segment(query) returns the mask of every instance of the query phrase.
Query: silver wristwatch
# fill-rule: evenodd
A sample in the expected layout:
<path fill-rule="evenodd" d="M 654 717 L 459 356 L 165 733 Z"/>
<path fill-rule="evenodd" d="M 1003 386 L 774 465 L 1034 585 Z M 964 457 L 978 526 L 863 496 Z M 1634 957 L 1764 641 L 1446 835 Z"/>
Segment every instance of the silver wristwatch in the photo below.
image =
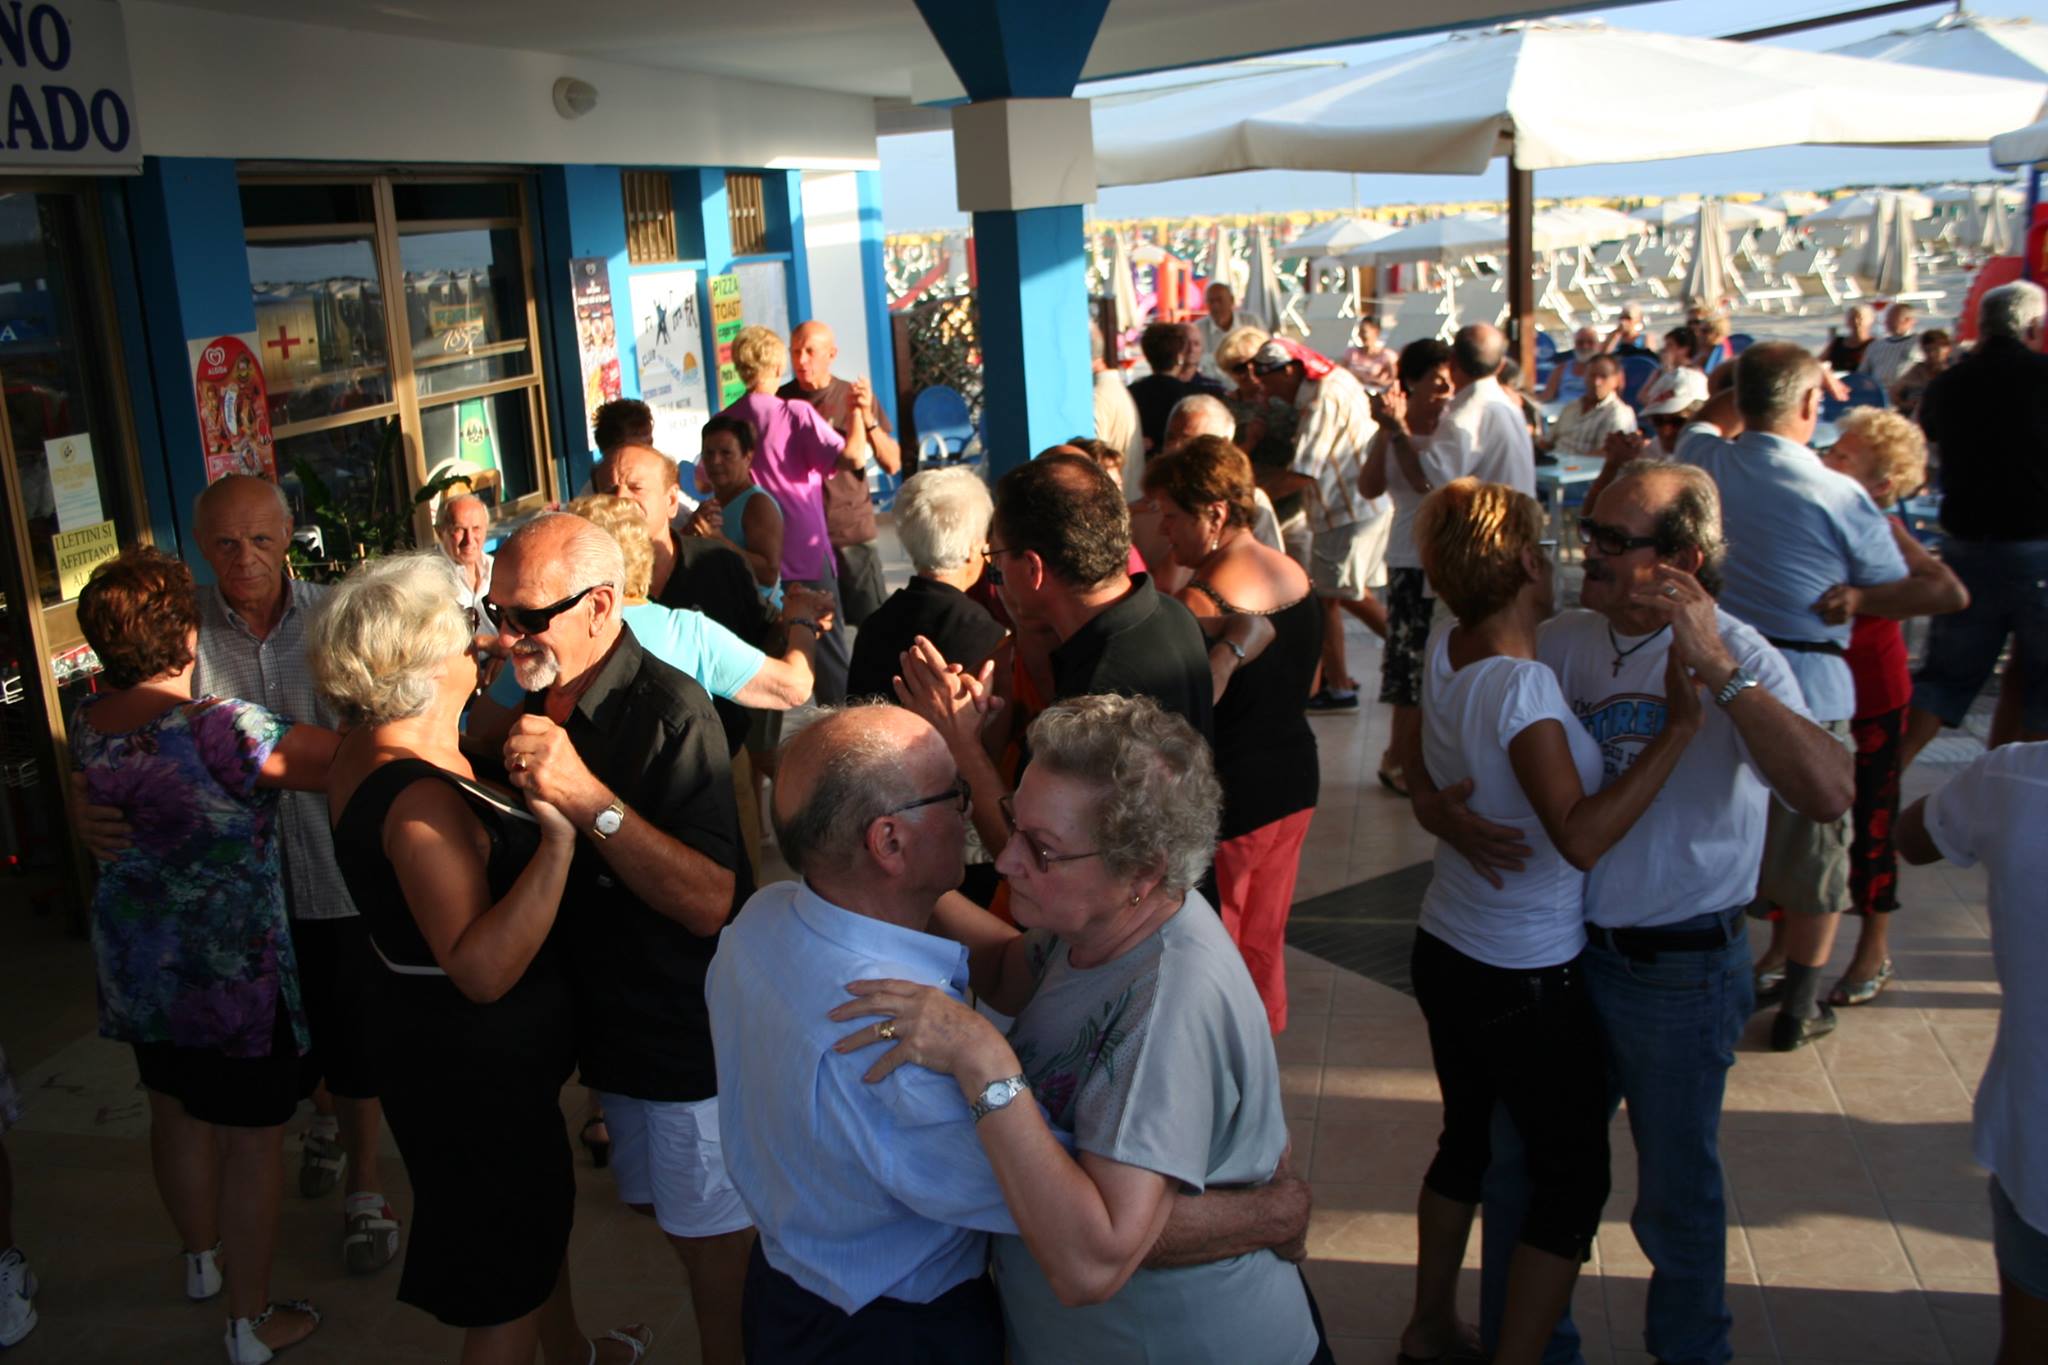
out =
<path fill-rule="evenodd" d="M 1024 1076 L 1020 1074 L 988 1083 L 971 1105 L 972 1118 L 977 1123 L 988 1115 L 1006 1107 L 1020 1095 L 1028 1093 L 1030 1087 Z"/>
<path fill-rule="evenodd" d="M 594 837 L 600 841 L 608 839 L 617 833 L 622 826 L 625 808 L 622 802 L 615 800 L 595 816 L 591 831 Z"/>
<path fill-rule="evenodd" d="M 1744 691 L 1759 685 L 1759 680 L 1739 666 L 1728 680 L 1716 693 L 1714 699 L 1718 706 L 1727 707 Z"/>

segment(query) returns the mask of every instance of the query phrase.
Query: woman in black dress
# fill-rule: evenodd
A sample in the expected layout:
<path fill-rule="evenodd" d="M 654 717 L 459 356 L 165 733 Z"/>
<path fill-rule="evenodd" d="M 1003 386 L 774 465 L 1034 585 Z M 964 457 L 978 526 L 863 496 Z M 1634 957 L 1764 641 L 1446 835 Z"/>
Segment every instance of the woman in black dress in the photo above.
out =
<path fill-rule="evenodd" d="M 637 1327 L 589 1344 L 575 1322 L 565 1261 L 575 1195 L 571 1153 L 558 1097 L 576 1062 L 570 995 L 549 943 L 577 834 L 559 810 L 479 785 L 459 747 L 459 716 L 478 683 L 473 639 L 448 561 L 430 551 L 372 562 L 338 585 L 311 631 L 308 653 L 318 684 L 348 730 L 330 772 L 329 795 L 338 863 L 387 971 L 378 1048 L 385 1078 L 384 1105 L 415 1192 L 414 1223 L 398 1297 L 464 1332 L 464 1365 L 531 1362 L 538 1344 L 550 1365 L 639 1360 L 649 1336 Z"/>
<path fill-rule="evenodd" d="M 1216 770 L 1224 792 L 1224 811 L 1214 866 L 1222 919 L 1244 957 L 1277 1035 L 1287 1024 L 1283 938 L 1303 844 L 1319 793 L 1318 748 L 1305 713 L 1322 647 L 1323 620 L 1306 571 L 1291 558 L 1260 543 L 1251 532 L 1254 478 L 1248 457 L 1227 439 L 1198 437 L 1175 455 L 1147 465 L 1144 482 L 1176 561 L 1194 570 L 1192 581 L 1177 595 L 1211 635 L 1211 658 L 1218 680 L 1214 717 Z M 1254 658 L 1218 633 L 1226 617 L 1260 617 L 1272 626 L 1270 640 Z"/>

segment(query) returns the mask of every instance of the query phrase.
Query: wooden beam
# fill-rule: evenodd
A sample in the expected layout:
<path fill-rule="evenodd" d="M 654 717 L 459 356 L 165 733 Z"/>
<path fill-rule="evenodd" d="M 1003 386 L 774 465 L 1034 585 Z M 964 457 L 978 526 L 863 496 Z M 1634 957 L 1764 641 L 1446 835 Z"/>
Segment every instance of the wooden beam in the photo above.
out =
<path fill-rule="evenodd" d="M 1533 386 L 1535 382 L 1535 344 L 1533 272 L 1533 172 L 1515 167 L 1512 151 L 1508 159 L 1508 300 L 1509 304 L 1508 353 L 1521 367 L 1523 385 Z"/>

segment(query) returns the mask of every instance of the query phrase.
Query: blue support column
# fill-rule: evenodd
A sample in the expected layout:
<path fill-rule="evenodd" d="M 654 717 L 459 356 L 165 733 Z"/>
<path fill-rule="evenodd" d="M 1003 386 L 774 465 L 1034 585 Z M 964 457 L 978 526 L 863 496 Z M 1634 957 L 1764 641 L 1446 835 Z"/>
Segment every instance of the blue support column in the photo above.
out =
<path fill-rule="evenodd" d="M 1088 343 L 1083 211 L 1079 205 L 973 214 L 980 282 L 979 311 L 984 380 L 984 427 L 991 471 L 998 474 L 1025 462 L 1046 448 L 1094 430 L 1092 377 Z"/>
<path fill-rule="evenodd" d="M 188 342 L 254 331 L 255 317 L 235 162 L 225 159 L 147 157 L 142 176 L 126 183 L 146 353 L 129 352 L 130 365 L 146 365 L 158 397 L 156 416 L 162 440 L 161 464 L 144 466 L 145 493 L 154 524 L 167 515 L 170 527 L 155 525 L 159 545 L 189 549 L 189 507 L 207 483 Z M 208 572 L 200 560 L 194 566 L 203 578 Z M 133 335 L 132 325 L 124 325 L 124 341 Z"/>
<path fill-rule="evenodd" d="M 699 287 L 699 311 L 703 332 L 703 353 L 708 374 L 711 407 L 714 413 L 722 409 L 719 379 L 718 349 L 711 309 L 709 282 L 713 276 L 731 271 L 734 259 L 725 169 L 721 168 L 700 168 L 677 175 L 676 210 L 679 217 L 695 205 L 703 243 L 704 271 Z M 694 184 L 694 193 L 684 194 L 684 182 Z"/>
<path fill-rule="evenodd" d="M 1087 291 L 1082 207 L 1042 196 L 1012 162 L 1009 191 L 992 196 L 995 202 L 961 204 L 973 213 L 978 274 L 979 334 L 984 366 L 984 430 L 992 476 L 1018 466 L 1046 447 L 1093 430 L 1092 374 L 1087 348 Z M 1072 0 L 1056 6 L 1034 0 L 916 0 L 918 9 L 974 103 L 1009 100 L 1065 100 L 1071 98 L 1110 0 Z"/>
<path fill-rule="evenodd" d="M 568 261 L 593 256 L 606 260 L 617 330 L 622 395 L 638 397 L 637 356 L 631 320 L 626 227 L 620 173 L 617 166 L 551 166 L 541 173 L 541 209 L 545 250 L 536 268 L 542 273 L 542 295 L 549 306 L 553 355 L 550 409 L 557 415 L 557 448 L 561 453 L 561 486 L 566 496 L 573 496 L 589 475 L 592 449 L 590 439 L 592 414 L 587 410 L 582 381 Z"/>
<path fill-rule="evenodd" d="M 769 217 L 769 237 L 772 250 L 789 252 L 786 274 L 789 316 L 792 329 L 813 316 L 809 276 L 808 255 L 804 232 L 801 171 L 764 172 L 766 206 Z"/>
<path fill-rule="evenodd" d="M 895 431 L 902 431 L 897 401 L 894 332 L 888 305 L 880 172 L 864 171 L 856 174 L 859 214 L 859 230 L 870 384 Z"/>

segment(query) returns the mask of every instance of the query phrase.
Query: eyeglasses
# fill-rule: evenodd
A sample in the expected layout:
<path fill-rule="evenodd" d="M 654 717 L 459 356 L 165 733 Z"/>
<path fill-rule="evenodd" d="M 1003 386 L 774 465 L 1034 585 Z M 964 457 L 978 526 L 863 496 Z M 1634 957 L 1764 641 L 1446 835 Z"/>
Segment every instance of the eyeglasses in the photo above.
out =
<path fill-rule="evenodd" d="M 992 586 L 1004 586 L 1004 575 L 999 563 L 1001 557 L 1014 552 L 1008 548 L 991 545 L 984 546 L 982 553 L 987 579 Z"/>
<path fill-rule="evenodd" d="M 891 809 L 888 814 L 901 813 L 944 802 L 951 802 L 959 813 L 965 814 L 971 806 L 971 787 L 965 776 L 956 776 L 952 785 L 945 791 Z"/>
<path fill-rule="evenodd" d="M 1055 864 L 1100 856 L 1102 850 L 1095 850 L 1066 854 L 1049 853 L 1028 833 L 1019 826 L 1014 810 L 1014 797 L 1006 795 L 998 802 L 1007 826 L 1012 835 L 1021 840 L 1033 856 L 1041 872 L 1049 872 Z"/>
<path fill-rule="evenodd" d="M 1224 372 L 1236 378 L 1244 378 L 1251 370 L 1250 361 L 1246 361 L 1224 367 Z"/>
<path fill-rule="evenodd" d="M 1631 536 L 1621 528 L 1607 525 L 1582 517 L 1578 525 L 1578 533 L 1582 543 L 1598 550 L 1602 555 L 1612 557 L 1621 555 L 1637 549 L 1655 547 L 1658 543 L 1656 536 Z"/>
<path fill-rule="evenodd" d="M 540 607 L 519 607 L 502 604 L 487 596 L 482 603 L 485 617 L 499 633 L 535 635 L 546 631 L 556 617 L 575 607 L 599 587 L 612 588 L 613 583 L 605 582 L 592 585 L 551 605 Z"/>

